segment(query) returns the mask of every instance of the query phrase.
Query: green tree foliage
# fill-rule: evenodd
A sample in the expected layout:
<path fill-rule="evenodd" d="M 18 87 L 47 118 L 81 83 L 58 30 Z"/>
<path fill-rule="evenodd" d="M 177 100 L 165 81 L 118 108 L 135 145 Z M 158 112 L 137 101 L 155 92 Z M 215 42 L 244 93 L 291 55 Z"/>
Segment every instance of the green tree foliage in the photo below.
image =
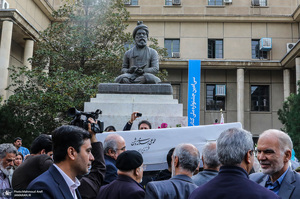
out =
<path fill-rule="evenodd" d="M 283 131 L 287 132 L 290 136 L 293 142 L 293 146 L 296 153 L 297 158 L 300 159 L 300 108 L 300 87 L 299 87 L 298 92 L 297 94 L 292 93 L 283 104 L 283 108 L 278 110 L 279 121 L 280 120 L 284 126 Z M 300 82 L 298 82 L 298 87 L 300 84 Z"/>
<path fill-rule="evenodd" d="M 43 40 L 39 44 L 32 61 L 33 66 L 43 69 L 48 69 L 50 73 L 62 67 L 65 71 L 70 70 L 77 70 L 82 69 L 83 74 L 96 74 L 101 73 L 111 80 L 119 73 L 123 55 L 125 50 L 123 45 L 131 39 L 130 33 L 126 33 L 127 21 L 129 17 L 129 13 L 125 8 L 122 0 L 83 0 L 76 1 L 75 5 L 65 5 L 60 9 L 52 14 L 56 21 L 41 34 Z"/>
<path fill-rule="evenodd" d="M 127 22 L 130 15 L 124 6 L 123 0 L 78 0 L 73 4 L 66 4 L 52 14 L 55 20 L 45 31 L 41 32 L 41 39 L 37 43 L 37 47 L 31 60 L 33 69 L 29 70 L 25 67 L 10 67 L 12 83 L 7 89 L 13 93 L 0 109 L 0 143 L 7 142 L 12 142 L 14 137 L 19 136 L 23 138 L 23 142 L 28 146 L 35 137 L 42 133 L 50 134 L 54 128 L 67 123 L 73 118 L 66 117 L 66 111 L 71 107 L 75 107 L 79 110 L 83 110 L 83 104 L 91 99 L 97 92 L 97 87 L 100 82 L 113 82 L 114 78 L 120 74 L 123 58 L 125 51 L 124 44 L 132 42 L 132 38 L 131 34 L 126 32 Z M 152 47 L 158 50 L 161 57 L 165 56 L 166 51 L 158 47 L 157 40 L 150 38 Z M 164 81 L 167 74 L 165 70 L 159 74 Z"/>

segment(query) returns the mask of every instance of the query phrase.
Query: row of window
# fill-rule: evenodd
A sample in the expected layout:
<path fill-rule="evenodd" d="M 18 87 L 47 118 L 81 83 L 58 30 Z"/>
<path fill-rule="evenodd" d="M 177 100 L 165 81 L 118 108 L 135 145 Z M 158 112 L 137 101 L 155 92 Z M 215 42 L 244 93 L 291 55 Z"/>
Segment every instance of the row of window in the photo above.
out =
<path fill-rule="evenodd" d="M 208 0 L 208 5 L 215 6 L 220 6 L 224 5 L 225 1 L 223 0 Z M 267 0 L 252 0 L 251 3 L 254 6 L 267 6 Z M 181 4 L 181 0 L 165 0 L 165 5 L 170 6 L 175 5 L 179 5 Z M 124 0 L 124 4 L 129 5 L 138 5 L 138 0 Z M 226 2 L 228 2 L 227 0 Z"/>
<path fill-rule="evenodd" d="M 251 111 L 270 111 L 269 86 L 267 85 L 252 85 L 250 89 L 251 89 Z M 219 111 L 220 109 L 225 110 L 225 96 L 220 96 L 216 95 L 216 86 L 218 85 L 213 84 L 209 84 L 207 85 L 206 86 L 206 110 L 217 110 Z"/>
<path fill-rule="evenodd" d="M 208 58 L 223 58 L 223 39 L 208 39 Z M 173 57 L 174 52 L 180 52 L 180 40 L 178 39 L 165 39 L 164 43 L 164 47 L 166 48 L 168 53 L 167 57 Z M 251 42 L 252 55 L 252 59 L 266 59 L 268 58 L 268 54 L 267 51 L 263 51 L 259 50 L 259 39 L 253 39 Z"/>
<path fill-rule="evenodd" d="M 251 111 L 261 111 L 266 112 L 270 111 L 269 85 L 252 85 L 250 89 L 251 89 Z M 226 96 L 224 95 L 220 95 L 220 94 L 217 87 L 221 85 L 211 84 L 207 84 L 206 87 L 206 110 L 213 110 L 220 111 L 221 108 L 224 112 L 226 110 L 225 105 Z M 181 98 L 180 85 L 172 85 L 173 89 L 173 95 L 174 99 L 178 99 L 179 102 L 181 102 Z"/>
<path fill-rule="evenodd" d="M 252 6 L 267 6 L 267 0 L 252 0 L 251 3 Z M 225 2 L 231 2 L 233 1 L 229 1 L 227 0 L 228 1 L 222 0 L 208 0 L 208 5 L 224 5 Z"/>

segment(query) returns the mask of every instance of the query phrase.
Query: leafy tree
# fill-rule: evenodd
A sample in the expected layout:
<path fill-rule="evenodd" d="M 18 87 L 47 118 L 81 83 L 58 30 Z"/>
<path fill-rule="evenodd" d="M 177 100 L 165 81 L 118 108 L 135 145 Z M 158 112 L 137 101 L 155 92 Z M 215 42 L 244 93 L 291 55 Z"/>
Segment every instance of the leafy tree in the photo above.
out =
<path fill-rule="evenodd" d="M 24 143 L 30 144 L 33 139 L 38 135 L 42 133 L 49 133 L 58 126 L 68 123 L 71 119 L 66 116 L 66 111 L 71 107 L 75 107 L 79 110 L 83 110 L 83 104 L 91 98 L 97 93 L 97 87 L 100 82 L 113 82 L 114 78 L 120 74 L 123 57 L 125 51 L 124 44 L 132 41 L 132 37 L 130 33 L 126 33 L 127 21 L 129 17 L 129 13 L 124 6 L 123 0 L 79 0 L 72 4 L 66 4 L 52 14 L 55 20 L 46 30 L 41 33 L 41 39 L 37 44 L 37 48 L 31 61 L 33 69 L 29 70 L 25 67 L 10 67 L 12 83 L 8 88 L 13 94 L 0 109 L 0 128 L 2 129 L 0 135 L 0 142 L 12 142 L 13 138 L 17 136 L 23 137 Z M 166 55 L 166 51 L 158 47 L 157 39 L 150 38 L 151 43 L 151 47 L 157 49 L 161 57 Z M 158 75 L 164 80 L 168 72 L 164 71 Z"/>
<path fill-rule="evenodd" d="M 284 126 L 283 131 L 287 132 L 290 136 L 293 142 L 293 145 L 297 158 L 300 159 L 300 121 L 300 87 L 299 88 L 297 94 L 292 93 L 283 104 L 283 108 L 278 110 L 279 121 L 280 120 Z M 298 85 L 299 87 L 300 85 L 300 81 L 299 80 Z"/>

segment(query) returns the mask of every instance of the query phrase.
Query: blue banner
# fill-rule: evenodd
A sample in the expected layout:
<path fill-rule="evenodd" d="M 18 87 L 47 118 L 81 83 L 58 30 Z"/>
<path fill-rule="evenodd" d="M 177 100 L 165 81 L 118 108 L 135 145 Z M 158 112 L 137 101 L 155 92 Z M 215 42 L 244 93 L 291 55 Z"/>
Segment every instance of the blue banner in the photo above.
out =
<path fill-rule="evenodd" d="M 201 67 L 201 61 L 199 60 L 189 60 L 188 77 L 188 122 L 188 126 L 198 126 L 200 123 L 200 87 Z"/>

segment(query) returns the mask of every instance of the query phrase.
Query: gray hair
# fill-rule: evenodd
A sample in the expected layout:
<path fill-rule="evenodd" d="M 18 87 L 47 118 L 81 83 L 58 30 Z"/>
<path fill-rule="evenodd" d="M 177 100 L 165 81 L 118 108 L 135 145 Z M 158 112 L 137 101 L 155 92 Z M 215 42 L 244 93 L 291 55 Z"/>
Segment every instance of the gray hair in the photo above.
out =
<path fill-rule="evenodd" d="M 273 136 L 275 135 L 278 139 L 280 150 L 281 154 L 285 154 L 283 153 L 287 151 L 287 150 L 291 150 L 291 152 L 293 148 L 293 144 L 291 139 L 289 135 L 286 133 L 282 131 L 275 129 L 270 129 L 265 131 L 258 137 L 261 137 L 267 134 L 271 134 Z"/>
<path fill-rule="evenodd" d="M 104 150 L 104 154 L 107 154 L 109 150 L 110 149 L 114 151 L 115 153 L 117 150 L 117 138 L 120 137 L 122 137 L 117 134 L 109 134 L 104 141 L 103 146 Z"/>
<path fill-rule="evenodd" d="M 232 128 L 222 132 L 217 140 L 217 153 L 220 161 L 222 165 L 231 166 L 240 165 L 244 158 L 246 154 L 249 150 L 253 150 L 253 142 L 251 133 L 243 129 Z"/>
<path fill-rule="evenodd" d="M 177 156 L 179 161 L 179 167 L 183 168 L 184 169 L 193 173 L 195 171 L 199 164 L 200 160 L 200 156 L 199 152 L 195 146 L 191 144 L 189 144 L 183 143 L 185 144 L 179 144 L 175 149 L 173 155 L 173 157 Z"/>
<path fill-rule="evenodd" d="M 6 157 L 7 153 L 12 153 L 17 154 L 17 152 L 18 152 L 16 148 L 13 144 L 9 143 L 2 143 L 4 144 L 0 144 L 0 159 L 2 159 Z"/>
<path fill-rule="evenodd" d="M 216 146 L 216 142 L 209 142 L 205 144 L 202 150 L 202 156 L 205 163 L 209 168 L 216 168 L 216 167 L 220 166 L 219 158 L 218 158 Z"/>

